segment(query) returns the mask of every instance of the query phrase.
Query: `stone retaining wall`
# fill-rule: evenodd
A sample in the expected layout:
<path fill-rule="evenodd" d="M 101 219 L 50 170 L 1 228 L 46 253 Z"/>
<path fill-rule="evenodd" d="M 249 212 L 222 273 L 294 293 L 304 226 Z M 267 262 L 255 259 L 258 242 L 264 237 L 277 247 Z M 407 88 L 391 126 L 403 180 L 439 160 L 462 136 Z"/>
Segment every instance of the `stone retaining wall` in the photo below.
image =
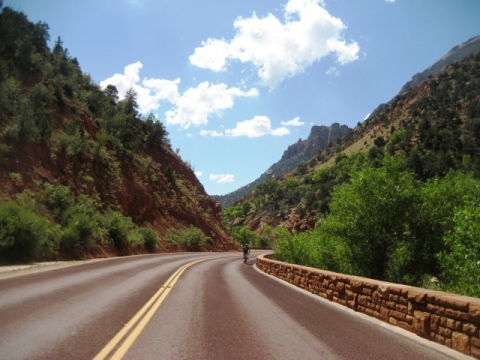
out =
<path fill-rule="evenodd" d="M 329 300 L 388 323 L 399 327 L 473 357 L 480 359 L 480 339 L 479 335 L 480 321 L 480 299 L 424 289 L 331 272 L 277 261 L 271 259 L 272 255 L 258 255 L 255 265 L 264 272 L 286 281 L 305 290 Z"/>

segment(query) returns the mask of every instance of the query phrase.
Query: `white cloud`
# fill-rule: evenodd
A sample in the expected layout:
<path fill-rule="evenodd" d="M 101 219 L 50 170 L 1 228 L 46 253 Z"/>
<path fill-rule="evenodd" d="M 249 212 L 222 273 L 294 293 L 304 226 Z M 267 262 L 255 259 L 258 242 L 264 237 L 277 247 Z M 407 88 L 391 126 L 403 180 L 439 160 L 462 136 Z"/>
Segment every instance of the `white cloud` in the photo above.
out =
<path fill-rule="evenodd" d="M 234 175 L 230 174 L 210 174 L 209 176 L 209 180 L 218 184 L 229 183 L 235 182 L 234 181 Z"/>
<path fill-rule="evenodd" d="M 295 117 L 294 119 L 287 121 L 283 121 L 282 120 L 281 125 L 286 126 L 302 126 L 306 123 L 300 121 L 300 117 Z"/>
<path fill-rule="evenodd" d="M 187 130 L 191 125 L 198 126 L 208 124 L 208 117 L 213 114 L 219 115 L 222 111 L 233 107 L 235 97 L 245 97 L 258 96 L 258 92 L 255 88 L 248 91 L 243 91 L 238 88 L 228 88 L 226 84 L 211 84 L 208 82 L 202 82 L 198 87 L 189 89 L 176 99 L 174 103 L 175 107 L 165 113 L 167 125 L 179 125 Z"/>
<path fill-rule="evenodd" d="M 329 68 L 326 73 L 327 75 L 334 76 L 338 76 L 340 75 L 340 71 L 338 70 L 336 66 L 332 66 L 334 67 Z"/>
<path fill-rule="evenodd" d="M 158 109 L 161 101 L 168 101 L 174 106 L 165 113 L 167 125 L 179 125 L 187 130 L 191 125 L 200 126 L 208 123 L 208 117 L 213 114 L 219 115 L 222 111 L 233 107 L 235 97 L 251 97 L 258 96 L 259 92 L 254 88 L 244 91 L 235 87 L 230 88 L 225 84 L 211 84 L 207 82 L 203 82 L 196 87 L 187 89 L 182 95 L 179 90 L 180 79 L 170 80 L 150 78 L 140 79 L 139 73 L 143 65 L 139 62 L 125 66 L 123 74 L 117 74 L 99 83 L 103 89 L 108 85 L 113 85 L 117 88 L 120 99 L 124 97 L 127 91 L 132 87 L 137 94 L 137 101 L 140 113 L 147 114 Z"/>
<path fill-rule="evenodd" d="M 385 2 L 389 3 L 393 3 L 396 1 L 394 0 L 385 0 Z"/>
<path fill-rule="evenodd" d="M 200 171 L 196 171 L 194 172 L 197 177 L 200 177 L 204 174 Z"/>
<path fill-rule="evenodd" d="M 222 134 L 224 133 L 220 133 L 214 130 L 205 130 L 203 128 L 200 132 L 200 135 L 203 136 L 221 137 L 225 136 Z"/>
<path fill-rule="evenodd" d="M 115 85 L 121 97 L 131 88 L 135 86 L 140 79 L 139 72 L 143 65 L 141 62 L 136 62 L 136 63 L 125 66 L 124 70 L 124 74 L 115 74 L 111 77 L 99 83 L 103 89 L 108 85 Z"/>
<path fill-rule="evenodd" d="M 281 127 L 276 129 L 272 129 L 271 123 L 269 118 L 265 116 L 256 116 L 251 120 L 246 120 L 238 123 L 234 129 L 229 129 L 225 130 L 225 134 L 230 135 L 236 137 L 241 136 L 245 136 L 250 138 L 259 137 L 267 135 L 281 136 L 289 134 L 289 130 L 285 127 Z"/>
<path fill-rule="evenodd" d="M 244 63 L 251 63 L 257 70 L 258 75 L 264 84 L 272 88 L 286 78 L 296 75 L 315 62 L 332 53 L 336 55 L 338 63 L 345 64 L 358 59 L 359 45 L 355 42 L 348 43 L 341 37 L 346 27 L 341 20 L 330 15 L 323 6 L 323 0 L 289 0 L 285 7 L 285 19 L 283 23 L 273 15 L 269 14 L 263 18 L 258 18 L 255 13 L 251 18 L 237 18 L 234 23 L 237 35 L 230 41 L 220 40 L 211 38 L 203 42 L 189 58 L 191 63 L 198 67 L 215 71 L 225 71 L 229 60 L 238 60 Z"/>
<path fill-rule="evenodd" d="M 143 65 L 140 61 L 135 63 L 125 66 L 123 74 L 115 74 L 111 77 L 99 83 L 100 87 L 104 88 L 108 85 L 113 85 L 117 88 L 119 97 L 123 98 L 128 90 L 132 87 L 137 94 L 137 101 L 140 113 L 147 114 L 158 109 L 160 105 L 160 100 L 166 100 L 173 103 L 179 97 L 178 86 L 180 83 L 180 79 L 171 80 L 157 79 L 145 79 L 140 81 L 139 73 Z"/>

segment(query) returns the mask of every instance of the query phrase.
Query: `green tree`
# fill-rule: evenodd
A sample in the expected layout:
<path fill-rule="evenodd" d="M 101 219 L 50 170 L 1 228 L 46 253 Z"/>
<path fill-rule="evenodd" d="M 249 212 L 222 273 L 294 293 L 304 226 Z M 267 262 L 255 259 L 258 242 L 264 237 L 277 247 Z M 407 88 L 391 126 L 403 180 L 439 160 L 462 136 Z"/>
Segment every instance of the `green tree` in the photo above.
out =
<path fill-rule="evenodd" d="M 415 219 L 415 182 L 413 174 L 407 170 L 402 159 L 395 157 L 386 157 L 384 161 L 384 166 L 377 168 L 367 167 L 351 175 L 351 183 L 342 185 L 334 190 L 333 199 L 330 205 L 331 213 L 327 218 L 324 225 L 328 236 L 338 239 L 348 245 L 352 263 L 358 275 L 379 279 L 391 280 L 399 275 L 393 275 L 390 263 L 399 243 L 404 242 L 408 243 L 410 239 L 410 228 L 409 219 Z"/>
<path fill-rule="evenodd" d="M 169 144 L 168 137 L 167 139 L 168 133 L 165 127 L 153 114 L 150 114 L 144 122 L 144 130 L 147 135 L 147 145 L 152 148 L 161 146 L 164 144 Z"/>
<path fill-rule="evenodd" d="M 239 227 L 234 227 L 232 230 L 232 234 L 237 242 L 243 245 L 245 244 L 249 244 L 251 246 L 256 246 L 257 244 L 258 239 L 258 235 L 254 232 L 243 226 L 237 226 Z"/>
<path fill-rule="evenodd" d="M 457 210 L 454 219 L 454 230 L 445 234 L 445 244 L 447 248 L 444 252 L 439 253 L 437 256 L 442 266 L 440 281 L 441 286 L 444 290 L 469 296 L 480 297 L 480 207 L 479 198 L 473 199 L 469 198 L 463 208 Z"/>

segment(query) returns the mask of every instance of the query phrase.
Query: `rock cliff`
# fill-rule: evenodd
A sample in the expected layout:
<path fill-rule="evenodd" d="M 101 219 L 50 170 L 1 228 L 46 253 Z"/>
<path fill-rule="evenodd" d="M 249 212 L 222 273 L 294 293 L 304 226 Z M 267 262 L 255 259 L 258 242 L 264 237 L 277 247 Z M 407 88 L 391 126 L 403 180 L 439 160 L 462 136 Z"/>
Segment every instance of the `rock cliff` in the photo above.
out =
<path fill-rule="evenodd" d="M 272 177 L 278 177 L 287 172 L 291 171 L 303 162 L 308 160 L 318 154 L 319 151 L 331 144 L 336 140 L 352 130 L 347 126 L 334 123 L 330 126 L 318 125 L 313 125 L 309 137 L 305 140 L 299 139 L 296 143 L 289 146 L 282 156 L 280 160 L 271 166 L 261 176 L 251 183 L 233 192 L 223 196 L 211 196 L 220 203 L 223 209 L 233 205 L 254 190 L 257 185 L 265 182 Z"/>

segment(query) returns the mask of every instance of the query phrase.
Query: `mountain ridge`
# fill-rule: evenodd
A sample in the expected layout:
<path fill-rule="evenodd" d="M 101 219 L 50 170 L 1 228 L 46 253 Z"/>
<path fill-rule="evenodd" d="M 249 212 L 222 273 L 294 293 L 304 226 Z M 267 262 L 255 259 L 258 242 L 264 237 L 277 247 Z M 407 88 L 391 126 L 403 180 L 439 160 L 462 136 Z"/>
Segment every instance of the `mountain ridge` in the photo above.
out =
<path fill-rule="evenodd" d="M 445 69 L 445 67 L 452 63 L 457 62 L 472 54 L 474 54 L 480 51 L 480 34 L 479 36 L 473 37 L 461 44 L 455 46 L 431 66 L 421 72 L 414 75 L 411 80 L 406 83 L 400 90 L 399 95 L 413 88 L 417 87 L 430 76 L 436 76 L 440 72 Z"/>
<path fill-rule="evenodd" d="M 349 180 L 348 166 L 360 168 L 365 161 L 379 167 L 382 157 L 388 155 L 406 156 L 406 163 L 412 168 L 419 180 L 426 181 L 436 176 L 445 176 L 450 169 L 463 169 L 475 172 L 476 176 L 480 176 L 480 154 L 476 150 L 479 144 L 480 103 L 479 84 L 480 50 L 475 54 L 464 51 L 465 46 L 458 45 L 461 60 L 446 65 L 436 76 L 429 76 L 419 85 L 392 98 L 389 102 L 379 105 L 370 116 L 348 133 L 336 140 L 335 146 L 324 147 L 318 154 L 284 175 L 260 186 L 232 208 L 237 211 L 228 211 L 231 227 L 243 226 L 261 236 L 265 236 L 262 229 L 282 226 L 293 232 L 300 232 L 316 227 L 328 211 L 333 188 Z M 449 57 L 457 55 L 453 49 Z"/>
<path fill-rule="evenodd" d="M 304 161 L 315 155 L 323 148 L 331 144 L 337 139 L 351 131 L 348 126 L 334 123 L 330 126 L 320 125 L 313 125 L 308 138 L 304 140 L 300 139 L 295 143 L 289 146 L 284 152 L 280 160 L 273 164 L 254 181 L 226 195 L 212 195 L 213 199 L 220 203 L 223 209 L 233 205 L 243 197 L 247 195 L 254 190 L 256 186 L 265 182 L 272 178 L 278 177 L 292 170 Z"/>

